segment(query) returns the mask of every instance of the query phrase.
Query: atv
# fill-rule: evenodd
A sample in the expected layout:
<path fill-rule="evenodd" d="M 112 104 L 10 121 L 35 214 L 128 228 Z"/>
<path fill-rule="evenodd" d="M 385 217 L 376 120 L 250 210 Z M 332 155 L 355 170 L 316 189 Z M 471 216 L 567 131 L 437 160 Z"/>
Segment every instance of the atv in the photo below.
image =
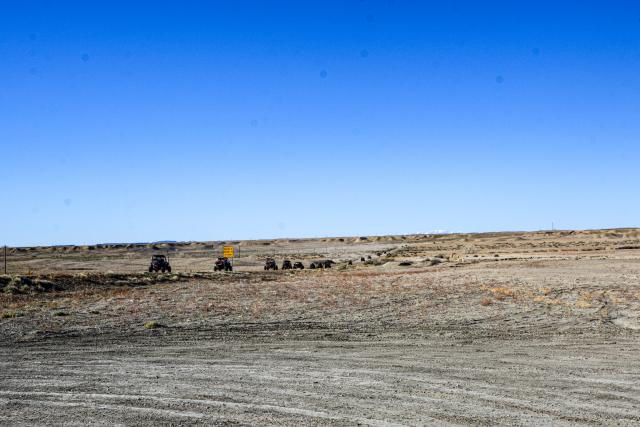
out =
<path fill-rule="evenodd" d="M 278 270 L 278 267 L 274 259 L 270 258 L 267 258 L 265 262 L 264 270 Z"/>
<path fill-rule="evenodd" d="M 214 271 L 232 271 L 233 269 L 232 265 L 228 258 L 224 257 L 219 257 L 215 263 L 214 266 Z"/>
<path fill-rule="evenodd" d="M 332 260 L 323 260 L 324 268 L 332 268 L 332 265 L 336 263 Z"/>
<path fill-rule="evenodd" d="M 321 268 L 331 268 L 332 266 L 335 262 L 331 260 L 318 260 L 320 261 L 315 261 L 310 264 L 310 268 L 312 269 Z"/>
<path fill-rule="evenodd" d="M 290 260 L 284 260 L 282 266 L 282 270 L 288 270 L 293 268 L 292 264 Z"/>
<path fill-rule="evenodd" d="M 303 269 L 305 268 L 302 262 L 296 262 L 294 263 L 292 268 L 295 269 Z"/>
<path fill-rule="evenodd" d="M 167 272 L 171 272 L 171 267 L 167 258 L 165 255 L 153 255 L 151 261 L 148 271 L 151 272 L 156 272 L 160 271 L 163 273 Z"/>

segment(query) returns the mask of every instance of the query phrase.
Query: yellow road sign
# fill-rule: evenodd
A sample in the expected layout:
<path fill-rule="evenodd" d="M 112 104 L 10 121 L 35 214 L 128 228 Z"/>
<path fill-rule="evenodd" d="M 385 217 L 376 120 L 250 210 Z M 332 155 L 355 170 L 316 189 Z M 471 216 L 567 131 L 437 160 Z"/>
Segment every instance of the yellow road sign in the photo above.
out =
<path fill-rule="evenodd" d="M 234 247 L 232 246 L 224 246 L 223 249 L 223 256 L 227 258 L 233 258 L 234 256 Z"/>

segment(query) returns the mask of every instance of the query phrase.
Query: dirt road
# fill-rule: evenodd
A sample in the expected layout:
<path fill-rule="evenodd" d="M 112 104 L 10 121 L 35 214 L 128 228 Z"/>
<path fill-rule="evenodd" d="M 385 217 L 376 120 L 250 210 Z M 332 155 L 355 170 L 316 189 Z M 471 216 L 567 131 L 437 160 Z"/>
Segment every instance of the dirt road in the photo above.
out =
<path fill-rule="evenodd" d="M 428 336 L 403 339 L 401 333 L 344 341 L 269 339 L 253 336 L 228 337 L 218 334 L 199 333 L 195 336 L 142 339 L 130 343 L 83 340 L 63 340 L 1 349 L 0 421 L 5 424 L 111 424 L 142 425 L 177 424 L 326 425 L 409 425 L 424 424 L 453 425 L 560 425 L 593 424 L 637 425 L 640 421 L 640 345 L 636 337 L 601 340 L 574 338 L 523 340 L 479 339 L 472 342 L 456 339 L 433 339 Z"/>

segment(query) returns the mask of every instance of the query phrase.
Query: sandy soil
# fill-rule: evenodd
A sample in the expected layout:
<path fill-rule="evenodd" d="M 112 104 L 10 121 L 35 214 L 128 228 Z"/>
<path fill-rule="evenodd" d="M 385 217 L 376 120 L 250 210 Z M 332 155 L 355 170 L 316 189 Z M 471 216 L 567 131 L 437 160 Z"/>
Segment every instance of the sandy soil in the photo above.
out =
<path fill-rule="evenodd" d="M 212 273 L 212 262 L 223 242 L 102 247 L 10 248 L 9 266 L 14 275 L 0 277 L 0 423 L 8 425 L 59 424 L 160 425 L 165 424 L 362 425 L 637 425 L 640 421 L 640 231 L 635 229 L 597 231 L 433 236 L 409 236 L 240 242 L 241 256 L 233 273 Z M 260 266 L 266 256 L 299 260 L 336 259 L 335 269 L 264 273 Z M 143 274 L 152 252 L 169 251 L 175 275 Z"/>

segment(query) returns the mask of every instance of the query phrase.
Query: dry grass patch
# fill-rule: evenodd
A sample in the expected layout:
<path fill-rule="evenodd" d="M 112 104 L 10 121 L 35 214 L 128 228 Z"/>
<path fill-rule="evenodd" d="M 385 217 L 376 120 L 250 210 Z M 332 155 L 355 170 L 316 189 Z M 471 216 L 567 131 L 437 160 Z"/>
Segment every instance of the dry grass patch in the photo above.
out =
<path fill-rule="evenodd" d="M 508 297 L 513 298 L 511 299 L 515 298 L 515 291 L 511 289 L 504 287 L 494 287 L 489 289 L 489 290 L 493 295 L 496 300 L 501 301 Z"/>
<path fill-rule="evenodd" d="M 534 298 L 534 302 L 543 303 L 549 305 L 561 305 L 565 304 L 564 302 L 559 299 L 550 298 L 546 296 L 537 296 L 535 297 Z"/>
<path fill-rule="evenodd" d="M 18 311 L 4 311 L 0 317 L 4 319 L 11 318 L 22 317 L 24 314 Z"/>
<path fill-rule="evenodd" d="M 584 300 L 580 300 L 576 302 L 576 307 L 584 309 L 591 308 L 593 307 L 593 304 Z"/>
<path fill-rule="evenodd" d="M 158 321 L 149 321 L 144 324 L 144 328 L 149 329 L 155 329 L 163 327 Z"/>

